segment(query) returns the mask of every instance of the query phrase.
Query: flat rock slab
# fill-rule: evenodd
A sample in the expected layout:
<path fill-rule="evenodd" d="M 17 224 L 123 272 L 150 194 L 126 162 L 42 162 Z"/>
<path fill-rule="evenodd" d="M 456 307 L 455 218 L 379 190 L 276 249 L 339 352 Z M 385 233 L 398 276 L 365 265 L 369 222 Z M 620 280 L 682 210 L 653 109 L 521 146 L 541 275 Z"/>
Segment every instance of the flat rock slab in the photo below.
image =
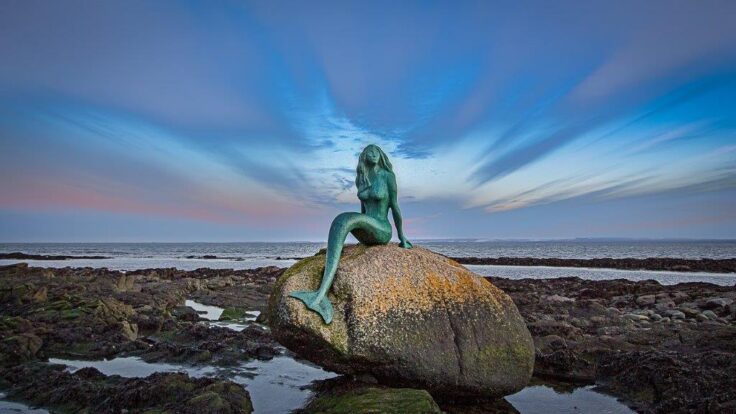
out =
<path fill-rule="evenodd" d="M 300 261 L 286 271 L 276 284 L 269 302 L 269 321 L 275 335 L 280 342 L 303 357 L 336 372 L 351 374 L 369 373 L 385 384 L 422 388 L 439 395 L 497 397 L 514 393 L 526 385 L 533 371 L 534 359 L 534 345 L 523 319 L 509 296 L 486 280 L 476 275 L 452 260 L 422 248 L 402 249 L 395 245 L 367 247 L 359 245 L 345 247 L 333 287 L 328 296 L 334 307 L 334 316 L 331 325 L 324 324 L 320 316 L 306 308 L 302 302 L 288 296 L 292 291 L 317 289 L 324 269 L 325 255 L 321 254 Z"/>

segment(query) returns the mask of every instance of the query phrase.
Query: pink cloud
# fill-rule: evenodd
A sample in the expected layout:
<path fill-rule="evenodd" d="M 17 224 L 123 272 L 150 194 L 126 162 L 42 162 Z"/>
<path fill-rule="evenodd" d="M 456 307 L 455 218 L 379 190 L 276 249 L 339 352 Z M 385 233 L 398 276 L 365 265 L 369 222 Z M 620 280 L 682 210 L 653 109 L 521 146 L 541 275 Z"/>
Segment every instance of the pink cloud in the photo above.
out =
<path fill-rule="evenodd" d="M 173 196 L 166 200 L 148 200 L 140 194 L 132 193 L 128 187 L 124 193 L 119 186 L 110 185 L 107 191 L 76 183 L 56 182 L 36 177 L 17 177 L 4 183 L 3 190 L 0 194 L 0 208 L 11 209 L 30 209 L 43 211 L 64 208 L 92 210 L 112 213 L 162 217 L 172 217 L 223 224 L 245 224 L 261 227 L 285 225 L 291 219 L 305 216 L 303 211 L 296 211 L 294 207 L 248 201 L 233 195 L 225 195 L 194 188 L 188 195 Z"/>

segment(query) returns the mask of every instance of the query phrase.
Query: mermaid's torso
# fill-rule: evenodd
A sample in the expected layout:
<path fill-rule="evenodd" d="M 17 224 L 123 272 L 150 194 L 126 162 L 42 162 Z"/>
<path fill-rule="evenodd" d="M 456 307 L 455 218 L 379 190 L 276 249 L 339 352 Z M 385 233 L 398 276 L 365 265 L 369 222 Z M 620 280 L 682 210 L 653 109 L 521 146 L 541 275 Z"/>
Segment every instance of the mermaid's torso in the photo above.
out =
<path fill-rule="evenodd" d="M 388 198 L 388 190 L 387 186 L 383 177 L 375 177 L 378 178 L 374 180 L 369 187 L 363 189 L 358 193 L 358 197 L 361 201 L 365 202 L 374 201 L 378 201 L 383 200 Z"/>
<path fill-rule="evenodd" d="M 363 228 L 356 228 L 351 231 L 361 243 L 370 245 L 377 244 L 385 244 L 390 241 L 392 232 L 391 225 L 388 219 L 389 197 L 389 190 L 385 173 L 381 172 L 372 178 L 370 186 L 363 188 L 358 191 L 358 197 L 361 201 L 364 210 L 364 214 L 375 220 L 371 232 Z"/>
<path fill-rule="evenodd" d="M 358 193 L 358 197 L 361 201 L 365 209 L 365 214 L 370 216 L 378 220 L 384 221 L 388 223 L 388 211 L 389 191 L 386 178 L 384 174 L 379 174 L 371 182 L 371 186 L 361 189 Z"/>

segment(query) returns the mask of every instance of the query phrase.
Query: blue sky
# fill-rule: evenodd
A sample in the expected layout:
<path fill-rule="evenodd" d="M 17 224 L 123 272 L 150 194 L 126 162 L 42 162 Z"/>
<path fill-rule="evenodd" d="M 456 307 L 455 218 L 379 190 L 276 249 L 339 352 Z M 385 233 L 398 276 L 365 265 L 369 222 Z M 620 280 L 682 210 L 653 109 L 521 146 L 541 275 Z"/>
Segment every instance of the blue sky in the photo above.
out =
<path fill-rule="evenodd" d="M 369 143 L 378 144 L 388 153 L 397 174 L 406 230 L 410 238 L 555 238 L 584 237 L 736 238 L 736 7 L 733 1 L 423 2 L 158 2 L 7 1 L 0 4 L 0 241 L 192 241 L 323 240 L 334 214 L 359 209 L 353 181 L 358 152 Z"/>

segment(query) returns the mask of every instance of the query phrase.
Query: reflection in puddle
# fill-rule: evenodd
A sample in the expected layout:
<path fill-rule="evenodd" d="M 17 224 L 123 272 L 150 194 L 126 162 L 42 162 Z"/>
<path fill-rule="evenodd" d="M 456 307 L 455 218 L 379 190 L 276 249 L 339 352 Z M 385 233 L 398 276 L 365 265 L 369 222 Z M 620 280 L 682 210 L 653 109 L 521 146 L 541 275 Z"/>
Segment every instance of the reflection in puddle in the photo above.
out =
<path fill-rule="evenodd" d="M 184 305 L 190 307 L 193 309 L 204 319 L 212 321 L 217 321 L 220 317 L 224 309 L 219 307 L 214 306 L 206 305 L 190 300 L 186 300 Z"/>
<path fill-rule="evenodd" d="M 237 367 L 224 369 L 211 366 L 187 366 L 164 363 L 148 363 L 137 357 L 123 357 L 110 360 L 94 361 L 52 359 L 48 362 L 69 366 L 69 371 L 74 372 L 82 368 L 93 367 L 106 375 L 119 375 L 123 377 L 145 377 L 157 372 L 183 372 L 193 377 L 216 377 L 227 378 L 245 387 L 249 392 L 256 413 L 283 413 L 302 407 L 311 395 L 311 391 L 302 389 L 313 381 L 334 378 L 336 374 L 325 371 L 318 367 L 296 360 L 289 356 L 279 356 L 267 361 L 252 361 Z"/>
<path fill-rule="evenodd" d="M 214 377 L 227 378 L 245 387 L 249 392 L 256 413 L 282 413 L 303 407 L 313 392 L 303 389 L 313 381 L 334 378 L 335 374 L 288 356 L 280 356 L 268 361 L 252 361 L 235 368 L 219 368 L 211 366 L 187 366 L 164 363 L 148 363 L 137 357 L 126 357 L 100 361 L 89 361 L 50 359 L 51 363 L 67 365 L 71 372 L 87 367 L 93 367 L 106 375 L 119 375 L 125 377 L 145 377 L 156 372 L 183 372 L 193 377 Z M 606 414 L 633 414 L 633 411 L 612 397 L 595 391 L 590 386 L 577 388 L 567 393 L 559 393 L 549 386 L 543 385 L 532 385 L 517 393 L 505 398 L 520 414 L 544 413 L 553 414 L 575 414 L 592 412 Z"/>
<path fill-rule="evenodd" d="M 337 374 L 326 371 L 316 366 L 296 360 L 288 356 L 280 356 L 268 361 L 253 361 L 245 365 L 255 376 L 251 378 L 235 376 L 232 381 L 245 385 L 250 394 L 256 413 L 284 413 L 304 406 L 313 393 L 303 388 L 314 381 L 336 377 Z"/>
<path fill-rule="evenodd" d="M 541 385 L 529 386 L 517 393 L 504 398 L 521 414 L 530 413 L 569 414 L 589 413 L 612 414 L 634 414 L 634 411 L 618 401 L 613 397 L 594 391 L 592 386 L 577 388 L 568 393 L 559 393 L 549 386 Z"/>
<path fill-rule="evenodd" d="M 4 399 L 6 395 L 5 393 L 0 393 L 0 413 L 15 413 L 38 414 L 50 414 L 47 410 L 42 409 L 38 409 L 32 408 L 24 404 L 15 402 L 8 401 Z"/>
<path fill-rule="evenodd" d="M 202 304 L 192 300 L 186 300 L 185 305 L 193 309 L 199 314 L 201 318 L 212 321 L 214 325 L 229 327 L 232 329 L 239 331 L 243 330 L 248 325 L 226 322 L 218 322 L 224 310 L 225 309 L 215 306 Z M 245 311 L 246 316 L 241 320 L 248 322 L 255 322 L 261 312 L 256 310 Z"/>
<path fill-rule="evenodd" d="M 145 377 L 158 372 L 183 372 L 188 374 L 193 377 L 213 376 L 217 373 L 217 369 L 212 366 L 192 366 L 190 367 L 165 363 L 148 363 L 137 357 L 121 357 L 108 360 L 99 360 L 95 361 L 79 360 L 70 360 L 51 358 L 48 361 L 53 364 L 59 364 L 68 366 L 71 373 L 83 368 L 93 367 L 105 375 L 117 375 L 128 378 Z"/>
<path fill-rule="evenodd" d="M 247 321 L 255 321 L 261 313 L 260 311 L 246 311 L 247 316 L 248 315 L 245 319 Z"/>
<path fill-rule="evenodd" d="M 240 332 L 247 328 L 250 325 L 241 323 L 222 321 L 220 322 L 213 322 L 209 325 L 214 326 L 223 327 L 231 330 Z"/>

